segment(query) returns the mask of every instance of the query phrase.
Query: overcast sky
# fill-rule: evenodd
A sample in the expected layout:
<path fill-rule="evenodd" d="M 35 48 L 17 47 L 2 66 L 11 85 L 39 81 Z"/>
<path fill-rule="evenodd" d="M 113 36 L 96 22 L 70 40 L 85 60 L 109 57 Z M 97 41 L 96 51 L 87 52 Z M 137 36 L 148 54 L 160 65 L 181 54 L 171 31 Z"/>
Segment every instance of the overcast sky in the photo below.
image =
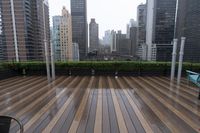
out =
<path fill-rule="evenodd" d="M 144 3 L 147 1 L 145 0 L 87 0 L 88 16 L 88 23 L 89 23 L 91 18 L 95 18 L 97 22 L 99 25 L 100 39 L 104 35 L 104 31 L 109 30 L 107 29 L 122 30 L 125 34 L 126 30 L 126 25 L 129 21 L 131 18 L 136 19 L 137 13 L 137 6 L 142 3 Z M 66 6 L 69 11 L 70 11 L 70 0 L 49 0 L 50 11 L 51 23 L 52 26 L 52 16 L 57 15 L 61 15 L 61 11 L 63 6 Z"/>

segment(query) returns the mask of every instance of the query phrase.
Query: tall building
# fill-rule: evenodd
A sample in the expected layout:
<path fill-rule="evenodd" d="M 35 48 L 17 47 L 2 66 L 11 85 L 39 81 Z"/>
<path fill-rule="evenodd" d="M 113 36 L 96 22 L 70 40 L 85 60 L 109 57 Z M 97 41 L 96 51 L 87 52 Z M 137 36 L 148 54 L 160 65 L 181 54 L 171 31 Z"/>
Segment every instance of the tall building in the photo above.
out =
<path fill-rule="evenodd" d="M 54 57 L 56 61 L 61 61 L 61 56 L 60 41 L 60 30 L 61 16 L 53 16 L 53 27 L 52 36 L 52 40 L 54 48 Z"/>
<path fill-rule="evenodd" d="M 171 60 L 172 46 L 171 42 L 173 41 L 174 35 L 175 24 L 176 8 L 176 0 L 147 0 L 147 15 L 146 34 L 146 43 L 148 47 L 148 51 L 147 54 L 148 60 L 168 61 Z M 152 51 L 155 47 L 153 46 L 156 45 L 156 47 L 159 47 L 156 52 L 156 56 L 153 56 Z M 160 57 L 167 57 L 161 59 Z M 164 51 L 163 52 L 159 52 L 160 50 Z M 165 49 L 166 50 L 163 50 L 161 49 Z M 167 46 L 167 50 L 166 48 Z"/>
<path fill-rule="evenodd" d="M 65 7 L 63 7 L 62 12 L 62 16 L 54 16 L 53 19 L 53 43 L 55 56 L 55 60 L 58 61 L 71 61 L 73 60 L 72 45 L 72 31 L 71 20 L 71 16 L 68 11 L 67 11 Z"/>
<path fill-rule="evenodd" d="M 146 7 L 147 9 L 146 4 L 140 4 L 137 8 L 137 13 L 138 27 L 138 44 L 139 46 L 143 44 L 145 44 L 146 40 L 146 13 L 147 15 L 146 9 Z"/>
<path fill-rule="evenodd" d="M 95 51 L 97 51 L 99 47 L 99 27 L 95 20 L 96 19 L 91 19 L 91 21 L 89 27 L 89 37 L 90 43 L 89 43 L 90 45 L 89 50 L 90 48 L 90 52 Z"/>
<path fill-rule="evenodd" d="M 73 53 L 72 51 L 73 55 L 73 61 L 79 61 L 80 60 L 79 57 L 79 47 L 77 43 L 73 43 L 72 45 L 72 49 Z"/>
<path fill-rule="evenodd" d="M 112 53 L 117 51 L 117 47 L 116 40 L 117 42 L 116 37 L 116 31 L 112 30 L 111 33 L 111 53 Z"/>
<path fill-rule="evenodd" d="M 127 29 L 126 38 L 129 39 L 130 39 L 130 28 L 133 27 L 137 27 L 137 23 L 134 19 L 130 19 L 129 25 L 128 23 L 127 25 Z"/>
<path fill-rule="evenodd" d="M 49 49 L 50 41 L 49 15 L 49 10 L 48 1 L 46 0 L 11 0 L 0 0 L 1 23 L 2 29 L 2 40 L 1 38 L 2 44 L 3 56 L 4 60 L 10 61 L 17 60 L 15 61 L 40 60 L 45 60 L 45 40 L 47 43 L 47 49 Z"/>
<path fill-rule="evenodd" d="M 2 21 L 1 10 L 0 8 L 0 61 L 3 61 L 4 60 L 3 51 L 3 43 L 2 36 L 3 38 L 2 31 Z M 1 5 L 1 2 L 0 4 Z M 1 6 L 0 7 L 1 9 Z"/>
<path fill-rule="evenodd" d="M 103 44 L 109 46 L 111 46 L 111 41 L 112 39 L 111 32 L 112 31 L 108 30 L 104 32 L 106 33 L 105 34 L 103 38 Z"/>
<path fill-rule="evenodd" d="M 60 43 L 61 57 L 61 61 L 72 61 L 73 56 L 72 53 L 72 31 L 71 20 L 71 16 L 68 11 L 67 11 L 65 7 L 63 7 L 60 26 Z"/>
<path fill-rule="evenodd" d="M 118 42 L 119 46 L 118 44 L 118 49 L 117 53 L 121 56 L 130 56 L 132 51 L 131 48 L 131 40 L 126 38 L 121 38 L 123 39 L 119 39 Z"/>
<path fill-rule="evenodd" d="M 88 43 L 88 32 L 87 27 L 88 29 L 87 22 L 87 5 L 86 0 L 71 0 L 71 6 L 72 24 L 72 31 L 73 43 L 78 43 L 79 47 L 80 56 L 80 60 L 84 60 L 85 59 L 87 55 Z"/>
<path fill-rule="evenodd" d="M 185 47 L 184 52 L 184 61 L 195 62 L 200 62 L 200 1 L 198 0 L 179 0 L 178 4 L 176 30 L 176 38 L 180 39 L 179 40 L 178 47 L 178 52 L 180 48 L 181 38 L 182 37 L 186 37 Z"/>
<path fill-rule="evenodd" d="M 138 28 L 136 27 L 131 27 L 130 30 L 130 39 L 131 45 L 129 49 L 131 50 L 130 53 L 130 55 L 135 56 L 136 56 L 137 48 L 138 48 L 137 39 L 138 34 L 137 31 Z"/>
<path fill-rule="evenodd" d="M 126 34 L 122 34 L 122 32 L 123 31 L 119 30 L 116 35 L 116 52 L 119 53 L 120 53 L 121 41 L 122 40 L 127 39 L 126 36 Z"/>

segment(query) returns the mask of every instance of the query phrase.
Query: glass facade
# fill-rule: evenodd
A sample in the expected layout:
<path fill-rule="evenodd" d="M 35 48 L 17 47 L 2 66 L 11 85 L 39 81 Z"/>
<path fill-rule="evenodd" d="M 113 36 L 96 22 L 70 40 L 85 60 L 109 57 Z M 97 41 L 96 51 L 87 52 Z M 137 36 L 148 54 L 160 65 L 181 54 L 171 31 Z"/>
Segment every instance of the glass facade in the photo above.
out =
<path fill-rule="evenodd" d="M 48 47 L 50 44 L 50 38 L 49 17 L 49 8 L 47 3 L 44 3 L 44 0 L 13 0 L 14 12 L 14 18 L 16 27 L 18 54 L 19 52 L 19 60 L 21 61 L 34 60 L 39 61 L 43 61 L 45 56 L 44 45 L 44 40 L 46 37 Z M 15 49 L 14 32 L 12 14 L 11 2 L 7 0 L 0 0 L 1 6 L 2 6 L 1 10 L 2 22 L 2 31 L 3 35 L 1 40 L 4 46 L 3 48 L 4 58 L 9 61 L 12 61 L 16 59 Z M 44 6 L 45 22 L 44 23 L 44 21 L 43 14 L 43 8 Z M 46 36 L 45 38 L 44 30 L 46 32 Z M 45 26 L 44 28 L 44 24 L 45 23 L 46 28 Z"/>
<path fill-rule="evenodd" d="M 181 42 L 180 43 L 181 37 L 186 37 L 186 40 L 184 54 L 184 61 L 193 62 L 200 62 L 200 1 L 198 0 L 181 0 L 183 1 L 179 1 L 178 6 L 177 22 L 176 29 L 176 36 L 179 40 L 178 46 L 180 50 L 180 46 Z"/>
<path fill-rule="evenodd" d="M 139 5 L 137 10 L 139 11 L 137 11 L 138 15 L 137 17 L 138 21 L 138 45 L 140 46 L 146 42 L 146 16 L 147 18 L 146 13 L 147 15 L 146 11 L 147 9 L 146 4 L 143 4 Z"/>
<path fill-rule="evenodd" d="M 156 50 L 155 54 L 156 52 L 155 60 L 160 61 L 171 61 L 172 57 L 172 47 L 173 49 L 172 42 L 174 37 L 176 13 L 176 4 L 177 0 L 155 0 L 150 2 L 155 2 L 152 4 L 154 5 L 152 13 L 153 15 L 153 19 L 152 28 L 153 26 L 152 34 L 150 34 L 152 37 L 152 44 L 155 45 Z M 154 59 L 154 56 L 151 58 Z M 147 55 L 150 56 L 152 55 Z M 151 1 L 147 1 L 149 2 Z M 149 28 L 148 30 L 150 30 Z M 147 21 L 148 23 L 148 20 Z"/>
<path fill-rule="evenodd" d="M 3 51 L 3 47 L 2 34 L 2 19 L 1 6 L 2 5 L 0 1 L 0 61 L 4 60 Z"/>
<path fill-rule="evenodd" d="M 87 6 L 86 0 L 71 0 L 71 6 L 72 24 L 72 39 L 73 43 L 78 43 L 79 47 L 80 56 L 80 60 L 84 60 L 86 58 L 88 46 L 88 40 L 87 19 L 87 10 L 86 6 Z"/>
<path fill-rule="evenodd" d="M 155 3 L 155 30 L 154 39 L 153 43 L 158 44 L 171 44 L 172 41 L 174 37 L 175 20 L 176 10 L 176 0 L 156 0 Z"/>
<path fill-rule="evenodd" d="M 61 16 L 54 16 L 53 19 L 53 38 L 52 39 L 55 52 L 55 60 L 57 61 L 61 61 L 61 56 L 60 58 L 61 53 L 60 46 L 60 30 Z"/>

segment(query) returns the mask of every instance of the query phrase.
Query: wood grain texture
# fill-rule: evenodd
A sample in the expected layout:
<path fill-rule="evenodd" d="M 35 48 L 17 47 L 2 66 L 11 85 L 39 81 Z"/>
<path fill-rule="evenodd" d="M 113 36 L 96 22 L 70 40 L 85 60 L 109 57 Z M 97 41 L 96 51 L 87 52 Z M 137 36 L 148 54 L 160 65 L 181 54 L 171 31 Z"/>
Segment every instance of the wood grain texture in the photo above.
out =
<path fill-rule="evenodd" d="M 181 85 L 179 86 L 170 83 L 170 79 L 166 77 L 118 77 L 118 78 L 107 76 L 91 76 L 93 77 L 86 76 L 58 77 L 55 81 L 50 84 L 47 84 L 46 77 L 38 76 L 34 76 L 30 77 L 15 77 L 0 81 L 0 115 L 10 115 L 19 119 L 24 125 L 25 133 L 38 133 L 43 131 L 45 133 L 77 133 L 128 133 L 128 132 L 135 133 L 172 133 L 200 133 L 200 101 L 197 100 L 197 96 L 198 92 L 195 87 L 187 83 L 186 79 L 182 78 Z M 14 122 L 11 126 L 11 133 L 19 132 L 17 126 Z"/>

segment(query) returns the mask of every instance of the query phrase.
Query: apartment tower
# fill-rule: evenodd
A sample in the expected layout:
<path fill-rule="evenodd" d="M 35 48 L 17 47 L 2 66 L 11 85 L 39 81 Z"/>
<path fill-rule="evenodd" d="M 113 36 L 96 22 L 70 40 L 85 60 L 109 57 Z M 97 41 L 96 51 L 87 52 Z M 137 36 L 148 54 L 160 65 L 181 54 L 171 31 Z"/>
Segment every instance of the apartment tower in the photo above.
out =
<path fill-rule="evenodd" d="M 31 60 L 41 61 L 45 60 L 45 41 L 46 41 L 48 49 L 49 49 L 50 43 L 50 38 L 49 15 L 49 10 L 48 1 L 46 0 L 0 0 L 0 17 L 1 15 L 0 22 L 1 20 L 0 25 L 1 28 L 0 33 L 1 35 L 0 48 L 2 52 L 2 56 L 3 60 L 10 61 L 26 61 Z"/>
<path fill-rule="evenodd" d="M 89 27 L 89 33 L 90 47 L 89 46 L 90 52 L 97 51 L 99 47 L 99 29 L 98 25 L 95 20 L 96 19 L 91 19 L 91 21 Z"/>
<path fill-rule="evenodd" d="M 71 20 L 71 16 L 68 11 L 67 11 L 65 7 L 63 7 L 61 19 L 60 28 L 60 43 L 61 57 L 61 61 L 71 61 L 73 60 L 72 49 L 72 31 Z"/>

